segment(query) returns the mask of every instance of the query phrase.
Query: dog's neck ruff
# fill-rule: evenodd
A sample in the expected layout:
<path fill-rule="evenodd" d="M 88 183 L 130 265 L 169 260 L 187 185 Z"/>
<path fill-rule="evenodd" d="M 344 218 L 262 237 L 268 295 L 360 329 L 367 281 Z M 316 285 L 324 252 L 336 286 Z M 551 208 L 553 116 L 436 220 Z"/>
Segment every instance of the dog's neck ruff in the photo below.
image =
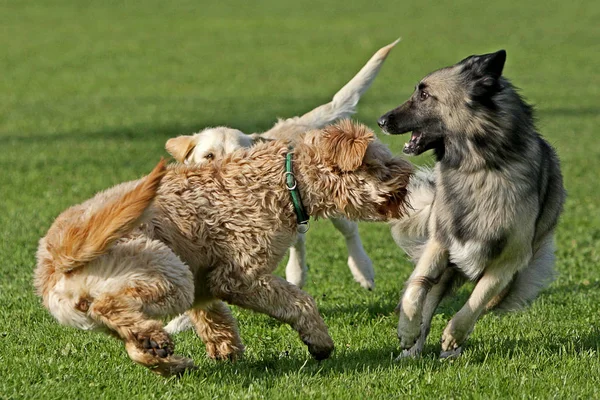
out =
<path fill-rule="evenodd" d="M 290 194 L 297 220 L 297 231 L 300 233 L 306 233 L 309 228 L 309 217 L 303 205 L 298 187 L 297 182 L 293 173 L 292 163 L 293 153 L 291 147 L 290 150 L 286 155 L 285 164 L 285 174 L 284 172 L 286 186 Z"/>

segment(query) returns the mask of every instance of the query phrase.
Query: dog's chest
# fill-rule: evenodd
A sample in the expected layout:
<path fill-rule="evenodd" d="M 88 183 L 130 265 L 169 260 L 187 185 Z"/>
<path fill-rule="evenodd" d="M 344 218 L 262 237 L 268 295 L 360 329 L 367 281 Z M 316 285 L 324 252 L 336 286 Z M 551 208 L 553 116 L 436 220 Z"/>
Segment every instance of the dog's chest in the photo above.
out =
<path fill-rule="evenodd" d="M 459 173 L 447 173 L 438 171 L 436 186 L 436 195 L 434 203 L 434 210 L 436 217 L 437 228 L 446 231 L 445 235 L 452 235 L 461 241 L 484 235 L 490 230 L 494 230 L 503 225 L 511 218 L 511 214 L 514 207 L 514 194 L 510 184 L 509 185 L 501 175 L 484 171 L 480 173 L 463 174 Z"/>
<path fill-rule="evenodd" d="M 438 239 L 450 252 L 451 260 L 456 264 L 468 275 L 475 275 L 490 261 L 498 257 L 505 251 L 519 224 L 533 216 L 523 214 L 524 205 L 532 200 L 526 198 L 527 188 L 519 183 L 518 179 L 513 182 L 500 172 L 486 170 L 474 173 L 465 174 L 454 171 L 450 173 L 437 168 L 436 195 L 433 207 L 435 217 L 433 231 Z"/>

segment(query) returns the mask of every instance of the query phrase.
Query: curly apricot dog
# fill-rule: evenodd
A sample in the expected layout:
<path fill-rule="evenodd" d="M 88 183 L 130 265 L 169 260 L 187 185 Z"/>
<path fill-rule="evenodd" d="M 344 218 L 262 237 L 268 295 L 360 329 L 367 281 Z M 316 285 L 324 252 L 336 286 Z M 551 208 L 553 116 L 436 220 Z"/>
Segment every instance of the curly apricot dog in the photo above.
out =
<path fill-rule="evenodd" d="M 166 167 L 161 161 L 147 177 L 116 186 L 79 205 L 69 208 L 59 216 L 39 245 L 35 285 L 45 305 L 60 323 L 87 330 L 102 329 L 123 340 L 130 358 L 162 375 L 178 374 L 194 366 L 192 360 L 174 355 L 174 345 L 158 318 L 187 311 L 212 358 L 237 358 L 244 349 L 231 313 L 223 301 L 266 314 L 291 325 L 316 359 L 327 359 L 335 346 L 312 298 L 301 289 L 271 274 L 296 236 L 297 220 L 283 164 L 289 151 L 286 141 L 273 141 L 235 152 L 209 165 L 173 165 Z M 412 168 L 408 162 L 396 157 L 364 126 L 343 121 L 319 131 L 308 131 L 293 151 L 293 174 L 304 206 L 309 215 L 316 217 L 344 216 L 348 218 L 381 221 L 402 216 L 405 206 L 406 188 Z"/>

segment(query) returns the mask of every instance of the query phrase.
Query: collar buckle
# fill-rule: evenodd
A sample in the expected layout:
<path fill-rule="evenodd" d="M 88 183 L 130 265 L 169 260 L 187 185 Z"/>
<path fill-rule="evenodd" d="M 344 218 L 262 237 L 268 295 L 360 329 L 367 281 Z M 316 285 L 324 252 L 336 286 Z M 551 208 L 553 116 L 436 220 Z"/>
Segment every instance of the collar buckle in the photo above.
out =
<path fill-rule="evenodd" d="M 297 232 L 304 234 L 309 230 L 309 217 L 303 205 L 298 188 L 297 181 L 292 170 L 292 160 L 293 152 L 290 147 L 290 151 L 286 154 L 284 178 L 285 184 L 290 194 L 297 220 Z"/>

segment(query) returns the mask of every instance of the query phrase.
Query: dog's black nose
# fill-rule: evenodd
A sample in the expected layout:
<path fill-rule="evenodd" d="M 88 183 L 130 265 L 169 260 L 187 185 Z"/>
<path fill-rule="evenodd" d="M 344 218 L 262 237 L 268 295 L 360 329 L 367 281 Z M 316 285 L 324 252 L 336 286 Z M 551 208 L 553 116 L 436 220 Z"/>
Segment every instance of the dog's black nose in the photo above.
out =
<path fill-rule="evenodd" d="M 378 119 L 377 123 L 380 128 L 383 128 L 386 124 L 388 120 L 387 115 L 387 114 L 382 116 Z"/>

